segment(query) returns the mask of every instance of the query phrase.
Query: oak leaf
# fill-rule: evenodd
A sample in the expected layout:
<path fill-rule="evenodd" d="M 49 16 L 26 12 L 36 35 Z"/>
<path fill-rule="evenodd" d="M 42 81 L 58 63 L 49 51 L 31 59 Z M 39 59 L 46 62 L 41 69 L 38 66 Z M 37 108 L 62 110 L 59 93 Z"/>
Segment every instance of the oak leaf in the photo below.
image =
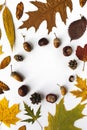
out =
<path fill-rule="evenodd" d="M 11 58 L 12 57 L 8 56 L 6 57 L 1 61 L 0 65 L 0 69 L 3 69 L 8 66 L 11 61 Z"/>
<path fill-rule="evenodd" d="M 0 55 L 4 53 L 2 50 L 2 46 L 0 46 Z"/>
<path fill-rule="evenodd" d="M 87 44 L 85 44 L 83 49 L 81 46 L 77 46 L 76 55 L 79 59 L 80 60 L 84 62 L 83 69 L 84 71 L 85 66 L 85 62 L 87 62 Z"/>
<path fill-rule="evenodd" d="M 75 107 L 74 109 L 70 110 L 67 111 L 65 108 L 64 104 L 64 100 L 62 99 L 59 104 L 56 104 L 56 110 L 55 115 L 51 115 L 53 114 L 48 113 L 48 122 L 49 122 L 47 127 L 44 128 L 44 130 L 82 130 L 74 126 L 74 122 L 79 119 L 83 117 L 83 116 L 82 112 L 85 106 L 86 105 L 80 105 L 80 104 Z"/>
<path fill-rule="evenodd" d="M 81 101 L 82 102 L 86 100 L 87 98 L 87 84 L 86 83 L 87 79 L 83 79 L 78 76 L 77 75 L 76 80 L 77 84 L 74 85 L 79 88 L 77 89 L 79 90 L 74 90 L 70 92 L 75 96 L 76 96 L 77 99 L 79 97 L 82 98 Z"/>
<path fill-rule="evenodd" d="M 42 22 L 45 20 L 47 21 L 47 25 L 48 33 L 49 33 L 51 32 L 53 27 L 56 27 L 56 22 L 55 24 L 56 20 L 55 22 L 56 13 L 59 12 L 62 20 L 65 24 L 66 23 L 67 15 L 66 8 L 69 7 L 72 12 L 72 1 L 70 0 L 47 0 L 47 1 L 46 3 L 35 1 L 36 2 L 32 1 L 29 3 L 31 3 L 37 7 L 38 9 L 38 10 L 30 12 L 28 12 L 26 13 L 30 16 L 29 17 L 27 20 L 23 21 L 23 24 L 18 28 L 26 28 L 28 29 L 33 26 L 34 28 L 35 26 L 35 30 L 37 30 Z"/>
<path fill-rule="evenodd" d="M 21 120 L 17 117 L 15 116 L 20 112 L 19 107 L 19 105 L 17 104 L 15 104 L 10 107 L 9 106 L 9 102 L 5 97 L 1 100 L 0 101 L 0 121 L 2 122 L 9 127 L 10 127 L 11 124 L 14 124 L 15 125 L 17 121 Z"/>
<path fill-rule="evenodd" d="M 86 4 L 87 0 L 79 0 L 80 4 L 81 8 L 82 7 Z"/>
<path fill-rule="evenodd" d="M 12 15 L 8 7 L 6 5 L 5 7 L 2 15 L 3 17 L 3 21 L 6 34 L 10 44 L 11 49 L 13 50 L 13 48 L 15 41 L 15 31 L 13 19 Z"/>

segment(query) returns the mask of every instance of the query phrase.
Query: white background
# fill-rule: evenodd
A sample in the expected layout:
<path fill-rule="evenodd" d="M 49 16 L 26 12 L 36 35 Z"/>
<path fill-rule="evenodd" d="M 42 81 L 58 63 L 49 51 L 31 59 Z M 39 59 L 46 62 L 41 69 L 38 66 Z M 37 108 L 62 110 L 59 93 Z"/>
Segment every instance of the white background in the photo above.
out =
<path fill-rule="evenodd" d="M 10 106 L 14 103 L 19 103 L 20 105 L 21 113 L 17 116 L 22 119 L 26 119 L 26 116 L 24 116 L 24 112 L 23 101 L 24 101 L 36 111 L 41 104 L 41 118 L 38 119 L 42 126 L 47 126 L 48 122 L 47 116 L 49 112 L 53 114 L 55 113 L 55 103 L 53 104 L 46 102 L 45 97 L 48 93 L 53 93 L 58 95 L 58 99 L 56 103 L 58 103 L 62 97 L 60 91 L 59 86 L 58 88 L 57 83 L 61 85 L 65 85 L 68 91 L 68 92 L 64 99 L 65 101 L 64 103 L 67 110 L 69 110 L 73 108 L 79 103 L 80 103 L 81 99 L 76 99 L 71 93 L 70 95 L 70 91 L 77 88 L 74 86 L 75 82 L 71 84 L 68 80 L 68 79 L 70 75 L 76 75 L 77 74 L 83 78 L 87 78 L 87 67 L 86 65 L 84 73 L 82 70 L 83 63 L 80 61 L 78 59 L 75 55 L 75 50 L 76 52 L 77 45 L 84 46 L 87 42 L 87 30 L 82 37 L 77 40 L 70 42 L 70 39 L 68 35 L 68 27 L 71 22 L 81 18 L 81 15 L 86 17 L 87 19 L 87 3 L 82 9 L 79 4 L 79 0 L 72 0 L 73 4 L 73 10 L 71 13 L 68 7 L 67 10 L 68 14 L 68 18 L 65 25 L 61 20 L 59 13 L 56 14 L 56 22 L 57 28 L 53 27 L 52 31 L 48 36 L 48 31 L 46 28 L 47 26 L 46 21 L 43 21 L 39 28 L 37 32 L 36 33 L 33 27 L 28 30 L 24 29 L 18 29 L 18 27 L 23 23 L 21 22 L 29 17 L 24 13 L 22 17 L 19 21 L 16 18 L 15 11 L 16 13 L 16 5 L 21 1 L 19 0 L 7 0 L 7 5 L 11 11 L 13 16 L 15 26 L 16 34 L 16 39 L 15 43 L 14 50 L 15 51 L 11 52 L 10 46 L 4 31 L 2 17 L 2 11 L 0 14 L 0 28 L 3 30 L 0 45 L 4 45 L 3 46 L 4 55 L 0 55 L 0 61 L 6 56 L 10 55 L 12 59 L 11 64 L 9 66 L 2 70 L 0 70 L 0 80 L 6 83 L 10 87 L 10 91 L 6 92 L 2 95 L 0 95 L 0 99 L 1 99 L 5 96 L 10 102 Z M 25 124 L 27 126 L 27 130 L 40 130 L 40 128 L 38 124 L 37 123 L 31 124 L 21 122 L 17 122 L 17 124 L 13 125 L 9 128 L 2 124 L 0 130 L 16 130 L 21 126 Z M 40 105 L 32 105 L 30 99 L 30 95 L 35 92 L 39 92 L 43 95 L 43 99 Z M 22 83 L 20 83 L 12 78 L 13 77 L 10 77 L 11 70 L 10 66 L 12 63 L 13 69 L 13 71 L 17 71 L 22 73 L 24 75 L 25 79 Z M 33 51 L 29 53 L 23 50 L 23 38 L 21 34 L 27 35 L 26 36 L 26 41 L 30 42 L 33 46 Z M 18 88 L 24 84 L 25 84 L 29 86 L 30 90 L 26 97 L 20 97 L 18 94 Z M 87 130 L 87 117 L 84 117 L 83 119 L 76 121 L 74 125 L 80 128 L 82 128 L 82 130 Z M 67 45 L 70 45 L 73 49 L 73 54 L 69 57 L 64 57 L 62 51 L 63 47 Z M 37 9 L 36 7 L 29 3 L 29 0 L 21 0 L 24 4 L 25 10 L 24 8 L 24 12 L 32 11 Z M 68 66 L 68 62 L 72 59 L 77 59 L 78 61 L 78 66 L 76 70 L 75 71 L 71 70 Z M 53 43 L 53 39 L 55 38 L 54 33 L 55 32 L 57 36 L 61 39 L 62 44 L 61 45 L 58 49 L 54 48 Z M 47 46 L 41 47 L 38 44 L 38 40 L 43 37 L 45 37 L 49 40 L 49 44 Z M 15 61 L 13 57 L 16 54 L 21 54 L 25 57 L 23 62 L 19 63 Z M 87 105 L 83 112 L 83 114 L 87 115 Z M 0 0 L 2 4 L 5 0 Z M 38 1 L 47 2 L 44 0 L 40 0 Z M 83 102 L 87 104 L 87 101 Z"/>

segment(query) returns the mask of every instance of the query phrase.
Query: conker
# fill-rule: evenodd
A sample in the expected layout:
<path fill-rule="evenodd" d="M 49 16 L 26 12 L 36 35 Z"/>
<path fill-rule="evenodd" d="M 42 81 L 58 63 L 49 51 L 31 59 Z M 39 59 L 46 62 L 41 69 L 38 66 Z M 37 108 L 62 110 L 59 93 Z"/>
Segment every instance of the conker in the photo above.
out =
<path fill-rule="evenodd" d="M 38 43 L 40 46 L 44 46 L 48 44 L 49 43 L 48 39 L 44 38 L 41 38 L 38 42 Z"/>
<path fill-rule="evenodd" d="M 70 46 L 66 46 L 63 48 L 63 52 L 64 56 L 70 56 L 72 53 L 72 47 Z"/>
<path fill-rule="evenodd" d="M 19 86 L 18 93 L 20 96 L 25 96 L 28 92 L 29 91 L 28 86 L 24 85 L 23 84 L 20 88 Z"/>

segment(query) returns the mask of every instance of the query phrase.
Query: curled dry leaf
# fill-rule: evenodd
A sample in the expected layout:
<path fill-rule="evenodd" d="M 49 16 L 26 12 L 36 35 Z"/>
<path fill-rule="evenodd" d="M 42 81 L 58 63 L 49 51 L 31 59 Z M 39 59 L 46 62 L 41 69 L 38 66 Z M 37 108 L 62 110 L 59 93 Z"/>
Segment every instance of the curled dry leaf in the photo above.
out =
<path fill-rule="evenodd" d="M 72 40 L 78 39 L 79 38 L 83 35 L 86 30 L 86 27 L 87 21 L 85 17 L 82 17 L 82 18 L 71 23 L 69 26 L 68 32 L 71 39 Z"/>
<path fill-rule="evenodd" d="M 87 0 L 79 0 L 80 4 L 81 8 L 82 7 L 86 4 Z"/>
<path fill-rule="evenodd" d="M 5 91 L 9 90 L 8 84 L 7 86 L 4 82 L 0 81 L 0 89 L 4 90 Z"/>
<path fill-rule="evenodd" d="M 26 126 L 24 125 L 22 126 L 17 130 L 26 130 Z"/>
<path fill-rule="evenodd" d="M 6 6 L 4 9 L 2 16 L 3 14 L 3 21 L 6 34 L 10 44 L 12 51 L 13 49 L 13 48 L 15 41 L 15 30 L 14 26 L 13 19 L 12 15 L 8 7 Z"/>
<path fill-rule="evenodd" d="M 8 66 L 11 60 L 11 58 L 12 57 L 8 56 L 6 57 L 2 60 L 0 65 L 0 69 L 3 69 Z"/>
<path fill-rule="evenodd" d="M 24 9 L 24 5 L 21 1 L 20 4 L 19 2 L 16 8 L 16 17 L 18 20 L 22 17 Z"/>
<path fill-rule="evenodd" d="M 84 62 L 83 69 L 84 71 L 85 66 L 85 62 L 87 62 L 87 45 L 86 43 L 83 49 L 81 46 L 77 46 L 76 55 L 79 59 L 80 60 Z"/>

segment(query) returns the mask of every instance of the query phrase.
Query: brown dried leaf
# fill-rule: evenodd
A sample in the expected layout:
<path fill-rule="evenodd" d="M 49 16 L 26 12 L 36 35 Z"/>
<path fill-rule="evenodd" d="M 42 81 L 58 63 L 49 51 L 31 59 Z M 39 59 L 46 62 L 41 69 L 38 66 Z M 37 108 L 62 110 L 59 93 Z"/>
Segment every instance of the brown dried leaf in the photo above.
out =
<path fill-rule="evenodd" d="M 83 35 L 86 30 L 86 23 L 87 25 L 86 19 L 87 18 L 83 17 L 82 18 L 71 23 L 69 26 L 68 32 L 71 39 L 71 40 L 75 40 L 79 38 Z"/>
<path fill-rule="evenodd" d="M 15 41 L 15 30 L 14 26 L 13 19 L 12 15 L 8 7 L 5 6 L 2 16 L 3 16 L 3 21 L 6 34 L 10 44 L 12 51 L 13 49 L 13 48 Z"/>
<path fill-rule="evenodd" d="M 8 56 L 6 57 L 2 60 L 0 65 L 0 69 L 3 69 L 8 66 L 11 60 L 11 58 L 12 57 Z"/>
<path fill-rule="evenodd" d="M 25 126 L 21 126 L 18 130 L 26 130 L 26 126 L 24 125 Z"/>
<path fill-rule="evenodd" d="M 20 4 L 19 2 L 16 8 L 16 17 L 18 20 L 22 17 L 24 9 L 24 5 L 21 1 Z"/>
<path fill-rule="evenodd" d="M 81 8 L 82 7 L 86 4 L 87 0 L 79 0 L 80 4 Z"/>
<path fill-rule="evenodd" d="M 4 90 L 5 91 L 9 90 L 8 84 L 7 86 L 4 82 L 0 81 L 0 89 Z"/>
<path fill-rule="evenodd" d="M 27 12 L 27 13 L 29 16 L 29 18 L 25 21 L 23 23 L 19 28 L 26 28 L 28 29 L 33 26 L 34 28 L 35 26 L 35 30 L 37 30 L 42 22 L 45 20 L 47 21 L 47 25 L 48 33 L 49 33 L 51 32 L 53 27 L 56 27 L 55 19 L 57 11 L 58 13 L 59 11 L 62 20 L 65 24 L 66 23 L 67 15 L 67 13 L 66 8 L 69 7 L 72 12 L 72 1 L 70 0 L 47 0 L 47 3 L 40 2 L 38 1 L 32 1 L 30 2 L 38 8 L 38 10 L 31 12 Z"/>

